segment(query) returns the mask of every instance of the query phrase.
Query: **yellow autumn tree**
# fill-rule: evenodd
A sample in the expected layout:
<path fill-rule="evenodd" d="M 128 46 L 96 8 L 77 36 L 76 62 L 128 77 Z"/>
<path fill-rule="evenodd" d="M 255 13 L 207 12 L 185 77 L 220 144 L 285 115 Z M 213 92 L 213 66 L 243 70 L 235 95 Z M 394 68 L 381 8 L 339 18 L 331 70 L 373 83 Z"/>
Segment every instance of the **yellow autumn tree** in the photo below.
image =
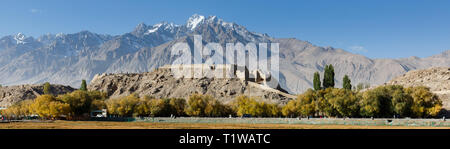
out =
<path fill-rule="evenodd" d="M 238 116 L 242 116 L 245 114 L 249 114 L 253 116 L 260 117 L 275 117 L 280 115 L 281 113 L 281 108 L 275 103 L 268 103 L 264 101 L 260 101 L 254 98 L 245 96 L 239 96 L 234 100 L 233 105 L 235 111 Z"/>
<path fill-rule="evenodd" d="M 207 117 L 205 116 L 214 117 L 220 117 L 227 116 L 231 114 L 233 114 L 231 107 L 222 103 L 216 99 L 209 95 L 193 94 L 188 98 L 187 108 L 185 110 L 186 114 L 190 116 L 196 116 Z"/>
<path fill-rule="evenodd" d="M 283 106 L 282 111 L 282 115 L 288 117 L 295 117 L 300 116 L 300 114 L 299 109 L 300 109 L 298 100 L 290 100 L 287 104 Z"/>
<path fill-rule="evenodd" d="M 186 110 L 186 114 L 187 114 L 190 116 L 206 116 L 205 111 L 206 108 L 208 104 L 208 100 L 212 100 L 212 97 L 208 95 L 194 94 L 192 94 L 188 99 L 188 106 Z"/>
<path fill-rule="evenodd" d="M 112 106 L 107 108 L 109 109 L 107 110 L 112 110 L 111 112 L 116 114 L 120 116 L 130 117 L 132 116 L 137 105 L 139 101 L 139 98 L 136 96 L 138 95 L 131 94 L 131 95 L 114 99 L 110 100 L 113 102 L 106 105 L 112 104 Z"/>
<path fill-rule="evenodd" d="M 442 108 L 442 102 L 436 95 L 431 92 L 429 88 L 421 86 L 417 87 L 415 87 L 405 88 L 406 92 L 410 94 L 413 99 L 413 103 L 411 108 L 412 112 L 415 117 L 424 117 L 435 116 L 439 113 Z"/>
<path fill-rule="evenodd" d="M 64 115 L 68 115 L 70 111 L 70 105 L 57 100 L 56 99 L 54 96 L 48 95 L 41 95 L 36 98 L 34 102 L 31 106 L 33 110 L 37 114 L 42 118 L 47 119 L 54 118 L 58 118 Z"/>

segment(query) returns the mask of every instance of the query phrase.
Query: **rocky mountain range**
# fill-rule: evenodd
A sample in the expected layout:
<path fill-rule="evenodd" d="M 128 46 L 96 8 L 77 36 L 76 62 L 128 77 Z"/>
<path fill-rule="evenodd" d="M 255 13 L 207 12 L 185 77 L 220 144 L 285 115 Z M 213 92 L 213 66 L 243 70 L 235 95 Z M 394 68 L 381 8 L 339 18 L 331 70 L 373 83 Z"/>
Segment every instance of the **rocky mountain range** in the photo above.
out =
<path fill-rule="evenodd" d="M 279 43 L 280 49 L 280 74 L 279 81 L 282 88 L 291 93 L 300 93 L 312 87 L 313 72 L 320 71 L 323 77 L 323 69 L 326 64 L 333 64 L 336 72 L 336 87 L 341 86 L 341 78 L 347 74 L 351 79 L 353 84 L 362 83 L 369 83 L 373 85 L 382 84 L 411 70 L 440 66 L 450 66 L 450 50 L 430 57 L 421 58 L 415 57 L 396 59 L 371 59 L 361 55 L 351 53 L 344 50 L 330 47 L 320 47 L 308 42 L 292 38 L 273 38 L 268 35 L 249 31 L 244 27 L 235 23 L 227 22 L 215 16 L 207 17 L 195 14 L 188 19 L 185 24 L 181 25 L 166 22 L 162 22 L 154 25 L 138 24 L 133 31 L 120 35 L 103 35 L 86 31 L 70 34 L 47 34 L 37 38 L 29 37 L 21 33 L 0 38 L 0 84 L 4 85 L 33 84 L 48 82 L 58 84 L 68 85 L 79 88 L 81 80 L 86 79 L 89 83 L 96 74 L 107 73 L 130 73 L 147 72 L 167 64 L 171 64 L 178 56 L 170 53 L 171 47 L 180 42 L 187 42 L 192 48 L 194 43 L 193 35 L 202 35 L 203 45 L 210 42 L 217 42 L 225 47 L 226 43 L 240 42 L 245 44 L 250 42 L 259 43 Z"/>

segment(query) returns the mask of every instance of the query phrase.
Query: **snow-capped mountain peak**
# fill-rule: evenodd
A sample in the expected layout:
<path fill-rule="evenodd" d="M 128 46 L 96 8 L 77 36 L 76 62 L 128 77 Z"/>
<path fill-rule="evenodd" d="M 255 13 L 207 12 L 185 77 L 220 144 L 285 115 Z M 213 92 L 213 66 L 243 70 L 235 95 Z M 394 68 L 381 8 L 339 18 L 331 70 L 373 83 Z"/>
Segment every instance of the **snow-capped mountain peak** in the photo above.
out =
<path fill-rule="evenodd" d="M 40 37 L 36 40 L 32 37 L 28 37 L 21 33 L 0 38 L 0 83 L 8 85 L 31 83 L 39 83 L 50 81 L 54 83 L 70 85 L 77 87 L 83 78 L 90 80 L 98 73 L 133 72 L 150 71 L 154 68 L 173 63 L 177 56 L 172 55 L 170 50 L 176 43 L 187 42 L 189 46 L 193 47 L 193 35 L 201 35 L 205 43 L 216 42 L 222 45 L 229 42 L 234 43 L 240 42 L 244 44 L 251 43 L 279 43 L 280 67 L 280 87 L 294 93 L 300 93 L 313 86 L 310 79 L 315 71 L 323 71 L 323 64 L 340 64 L 336 71 L 336 77 L 343 77 L 345 72 L 358 72 L 349 74 L 353 81 L 374 84 L 380 84 L 409 70 L 441 66 L 450 66 L 450 51 L 434 56 L 425 58 L 373 60 L 366 57 L 328 48 L 318 47 L 308 42 L 289 38 L 273 38 L 267 35 L 249 31 L 244 26 L 231 22 L 227 22 L 215 16 L 206 17 L 201 15 L 192 15 L 185 24 L 175 25 L 171 23 L 163 22 L 153 25 L 139 24 L 132 32 L 114 36 L 97 34 L 86 31 L 64 34 L 48 34 Z"/>
<path fill-rule="evenodd" d="M 207 22 L 216 22 L 222 19 L 218 19 L 217 16 L 211 16 L 207 18 Z"/>
<path fill-rule="evenodd" d="M 216 16 L 211 16 L 207 18 L 206 21 L 208 23 L 214 23 L 219 24 L 229 29 L 232 29 L 234 24 L 235 23 L 229 22 L 227 22 L 222 19 L 221 19 Z"/>
<path fill-rule="evenodd" d="M 154 25 L 149 29 L 147 31 L 145 34 L 145 35 L 153 33 L 158 31 L 159 30 L 163 30 L 171 32 L 173 32 L 175 27 L 177 27 L 179 26 L 172 23 L 162 22 Z"/>
<path fill-rule="evenodd" d="M 24 34 L 20 33 L 18 33 L 18 34 L 14 36 L 15 41 L 16 39 L 17 44 L 25 44 L 26 42 L 25 43 L 26 36 Z"/>
<path fill-rule="evenodd" d="M 200 24 L 205 23 L 214 24 L 218 24 L 223 26 L 227 28 L 228 29 L 232 29 L 235 24 L 231 22 L 227 22 L 221 19 L 216 16 L 210 16 L 206 18 L 206 17 L 202 15 L 194 14 L 188 20 L 186 26 L 188 29 L 193 30 Z"/>
<path fill-rule="evenodd" d="M 155 32 L 159 29 L 159 27 L 155 27 L 155 28 L 150 29 L 144 34 L 149 34 Z"/>
<path fill-rule="evenodd" d="M 136 30 L 143 29 L 147 28 L 147 25 L 144 23 L 140 23 L 136 26 Z"/>
<path fill-rule="evenodd" d="M 196 14 L 193 15 L 188 19 L 186 27 L 190 29 L 190 30 L 194 30 L 198 25 L 199 24 L 203 22 L 204 22 L 205 18 L 204 16 Z"/>
<path fill-rule="evenodd" d="M 66 35 L 63 33 L 57 33 L 55 36 L 55 37 L 60 38 L 64 37 Z"/>

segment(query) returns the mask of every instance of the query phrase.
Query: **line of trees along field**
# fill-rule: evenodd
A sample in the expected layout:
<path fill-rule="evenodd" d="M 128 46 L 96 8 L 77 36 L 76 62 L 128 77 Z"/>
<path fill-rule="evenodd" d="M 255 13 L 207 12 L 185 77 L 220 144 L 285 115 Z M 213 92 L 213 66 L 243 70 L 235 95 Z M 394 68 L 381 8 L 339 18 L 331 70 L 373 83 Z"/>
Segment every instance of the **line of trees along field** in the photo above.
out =
<path fill-rule="evenodd" d="M 45 82 L 44 89 L 44 95 L 39 96 L 33 100 L 25 100 L 17 103 L 2 111 L 2 115 L 11 118 L 20 119 L 32 115 L 38 115 L 43 119 L 56 119 L 61 118 L 72 119 L 87 118 L 92 110 L 107 109 L 108 115 L 119 117 L 162 117 L 174 115 L 179 116 L 210 117 L 221 117 L 250 115 L 254 117 L 305 117 L 309 116 L 322 117 L 373 117 L 384 118 L 396 116 L 397 117 L 413 117 L 417 118 L 434 117 L 441 111 L 442 103 L 439 98 L 435 95 L 427 87 L 404 87 L 397 85 L 388 85 L 362 91 L 363 88 L 368 88 L 368 85 L 359 84 L 352 89 L 351 81 L 347 75 L 343 76 L 343 88 L 334 88 L 334 69 L 332 65 L 326 65 L 323 82 L 320 82 L 320 74 L 316 72 L 313 79 L 314 89 L 310 89 L 302 94 L 298 95 L 296 99 L 290 101 L 285 105 L 267 102 L 256 97 L 238 96 L 230 104 L 225 104 L 208 95 L 194 94 L 190 95 L 187 99 L 181 98 L 173 98 L 159 99 L 148 96 L 144 96 L 140 97 L 135 94 L 117 98 L 108 98 L 106 94 L 98 91 L 87 91 L 86 82 L 83 81 L 80 89 L 71 93 L 55 96 L 50 94 L 50 84 Z"/>

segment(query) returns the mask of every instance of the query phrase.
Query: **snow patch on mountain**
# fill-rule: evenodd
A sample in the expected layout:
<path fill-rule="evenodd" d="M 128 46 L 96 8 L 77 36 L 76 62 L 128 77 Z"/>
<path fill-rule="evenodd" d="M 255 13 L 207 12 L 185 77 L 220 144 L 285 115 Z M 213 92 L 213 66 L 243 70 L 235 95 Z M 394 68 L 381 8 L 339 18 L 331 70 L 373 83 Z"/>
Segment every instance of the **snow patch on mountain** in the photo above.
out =
<path fill-rule="evenodd" d="M 193 15 L 188 19 L 187 24 L 187 28 L 191 29 L 189 30 L 194 30 L 198 25 L 199 24 L 203 22 L 204 22 L 205 18 L 204 16 L 196 14 Z"/>
<path fill-rule="evenodd" d="M 150 29 L 147 31 L 148 32 L 144 34 L 149 34 L 157 31 L 159 28 L 152 28 L 154 29 Z"/>
<path fill-rule="evenodd" d="M 20 33 L 18 33 L 18 34 L 14 36 L 14 40 L 15 39 L 17 44 L 25 44 L 26 42 L 25 43 L 26 36 L 24 34 Z"/>
<path fill-rule="evenodd" d="M 179 25 L 175 25 L 172 23 L 171 23 L 164 22 L 160 23 L 153 25 L 151 29 L 148 29 L 146 33 L 143 35 L 146 35 L 156 32 L 160 30 L 169 31 L 167 32 L 173 33 L 175 32 L 175 28 L 178 27 L 179 27 Z"/>
<path fill-rule="evenodd" d="M 223 44 L 230 42 L 252 43 L 279 43 L 280 67 L 280 83 L 282 88 L 292 93 L 301 93 L 312 86 L 312 80 L 314 72 L 323 72 L 324 65 L 329 64 L 335 65 L 336 79 L 336 88 L 341 85 L 340 78 L 347 74 L 351 79 L 353 84 L 368 83 L 374 85 L 383 83 L 410 70 L 450 65 L 450 51 L 434 56 L 423 58 L 397 59 L 370 59 L 363 56 L 349 53 L 338 49 L 317 47 L 308 42 L 290 38 L 284 39 L 272 38 L 266 34 L 248 31 L 245 26 L 234 23 L 226 22 L 215 16 L 192 15 L 185 24 L 179 25 L 163 22 L 150 26 L 141 23 L 131 32 L 116 36 L 95 34 L 87 31 L 71 34 L 44 35 L 35 40 L 31 37 L 25 37 L 25 35 L 10 35 L 0 39 L 0 80 L 0 84 L 9 85 L 50 82 L 57 84 L 64 84 L 78 87 L 82 79 L 91 80 L 96 73 L 133 72 L 145 72 L 166 64 L 171 64 L 177 57 L 169 53 L 174 44 L 181 42 L 186 42 L 192 47 L 193 35 L 202 35 L 204 42 L 216 42 Z M 27 44 L 18 46 L 15 42 Z"/>

